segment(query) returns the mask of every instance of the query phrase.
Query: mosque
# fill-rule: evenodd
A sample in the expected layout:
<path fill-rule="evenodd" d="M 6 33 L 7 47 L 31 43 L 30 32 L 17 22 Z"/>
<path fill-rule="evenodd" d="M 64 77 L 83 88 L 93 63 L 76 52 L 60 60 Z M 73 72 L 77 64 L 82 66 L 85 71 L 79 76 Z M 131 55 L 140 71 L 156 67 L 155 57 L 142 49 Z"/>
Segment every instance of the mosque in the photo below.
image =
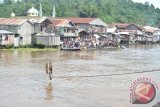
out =
<path fill-rule="evenodd" d="M 35 8 L 34 7 L 33 5 L 27 12 L 26 15 L 28 17 L 43 17 L 42 6 L 40 2 L 39 11 Z M 55 17 L 55 13 L 56 14 L 55 10 L 55 6 L 53 6 L 52 17 L 56 18 Z M 11 17 L 15 17 L 16 15 L 13 11 L 11 14 Z"/>
<path fill-rule="evenodd" d="M 31 8 L 27 11 L 27 16 L 39 16 L 39 14 L 38 10 L 37 10 L 33 7 Z"/>
<path fill-rule="evenodd" d="M 47 18 L 49 17 L 43 16 L 42 6 L 40 2 L 39 9 L 38 11 L 33 5 L 27 12 L 26 10 L 26 15 L 20 16 L 16 15 L 16 13 L 12 12 L 11 14 L 11 18 L 0 18 L 0 22 L 3 22 L 2 24 L 0 23 L 0 28 L 5 30 L 10 31 L 18 35 L 19 36 L 17 36 L 19 40 L 18 39 L 20 45 L 31 44 L 35 41 L 34 40 L 33 37 L 37 34 L 46 34 L 50 33 L 50 30 L 52 30 L 49 25 L 53 23 Z M 52 16 L 51 17 L 55 18 L 55 6 L 53 6 Z"/>

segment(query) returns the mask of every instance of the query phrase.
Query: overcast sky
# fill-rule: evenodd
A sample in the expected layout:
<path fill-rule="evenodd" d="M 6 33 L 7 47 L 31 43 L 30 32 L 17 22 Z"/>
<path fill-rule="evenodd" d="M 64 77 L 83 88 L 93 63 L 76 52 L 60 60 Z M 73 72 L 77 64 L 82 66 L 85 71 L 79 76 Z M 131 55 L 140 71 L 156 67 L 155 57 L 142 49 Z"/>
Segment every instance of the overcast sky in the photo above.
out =
<path fill-rule="evenodd" d="M 139 2 L 143 3 L 147 1 L 148 1 L 148 2 L 153 4 L 155 7 L 159 7 L 160 9 L 160 0 L 134 0 L 132 1 Z M 0 0 L 1 3 L 3 0 Z"/>
<path fill-rule="evenodd" d="M 149 1 L 147 2 L 151 3 L 156 7 L 160 8 L 160 0 L 133 0 L 131 1 L 139 2 L 143 3 Z"/>

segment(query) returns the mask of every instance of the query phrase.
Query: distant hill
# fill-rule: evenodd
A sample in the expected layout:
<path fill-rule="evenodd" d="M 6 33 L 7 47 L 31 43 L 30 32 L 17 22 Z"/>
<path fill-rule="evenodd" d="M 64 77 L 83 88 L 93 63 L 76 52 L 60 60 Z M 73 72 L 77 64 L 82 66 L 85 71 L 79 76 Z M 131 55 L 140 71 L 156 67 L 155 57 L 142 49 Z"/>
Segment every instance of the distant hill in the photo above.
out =
<path fill-rule="evenodd" d="M 11 0 L 4 0 L 5 4 L 0 4 L 0 17 L 10 17 L 11 12 L 15 12 L 14 13 L 19 16 L 23 16 L 26 15 L 27 10 L 33 6 L 38 9 L 39 9 L 39 3 L 41 2 L 43 9 L 43 15 L 46 16 L 51 16 L 54 3 L 56 7 L 56 16 L 59 17 L 98 17 L 108 23 L 134 23 L 144 25 L 148 25 L 160 27 L 160 9 L 156 8 L 152 5 L 150 5 L 147 1 L 145 4 L 139 3 L 134 3 L 133 1 L 129 0 L 22 0 L 23 2 L 12 3 Z"/>

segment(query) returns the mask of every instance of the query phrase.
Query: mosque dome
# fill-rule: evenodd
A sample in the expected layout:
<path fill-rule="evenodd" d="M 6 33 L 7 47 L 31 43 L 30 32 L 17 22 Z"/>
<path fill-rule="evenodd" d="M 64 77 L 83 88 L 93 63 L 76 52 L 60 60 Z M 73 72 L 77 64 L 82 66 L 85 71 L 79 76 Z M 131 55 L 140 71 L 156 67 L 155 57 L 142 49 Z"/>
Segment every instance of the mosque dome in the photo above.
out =
<path fill-rule="evenodd" d="M 11 17 L 15 17 L 15 13 L 12 12 L 11 15 Z"/>
<path fill-rule="evenodd" d="M 38 16 L 39 12 L 38 14 L 38 10 L 37 10 L 33 7 L 27 11 L 27 16 Z"/>

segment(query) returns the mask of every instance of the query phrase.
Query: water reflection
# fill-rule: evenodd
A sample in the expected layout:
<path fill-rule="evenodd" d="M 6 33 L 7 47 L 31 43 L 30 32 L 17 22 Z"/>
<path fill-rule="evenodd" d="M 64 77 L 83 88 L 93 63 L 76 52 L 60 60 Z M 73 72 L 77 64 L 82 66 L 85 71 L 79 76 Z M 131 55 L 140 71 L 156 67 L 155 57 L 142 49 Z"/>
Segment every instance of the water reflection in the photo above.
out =
<path fill-rule="evenodd" d="M 53 90 L 52 83 L 51 82 L 47 83 L 47 84 L 45 88 L 46 94 L 45 100 L 52 100 L 54 98 L 53 95 Z"/>
<path fill-rule="evenodd" d="M 78 59 L 91 60 L 98 58 L 97 57 L 100 53 L 99 54 L 100 51 L 93 50 L 91 51 L 86 51 L 72 52 L 63 51 L 58 54 L 60 54 L 59 57 L 61 57 L 63 59 L 72 59 L 70 60 L 75 59 L 73 60 Z"/>
<path fill-rule="evenodd" d="M 145 45 L 141 44 L 143 45 L 130 45 L 126 48 L 132 48 L 138 50 L 146 50 L 155 48 L 159 48 L 160 45 L 158 44 L 153 45 L 151 44 Z"/>

